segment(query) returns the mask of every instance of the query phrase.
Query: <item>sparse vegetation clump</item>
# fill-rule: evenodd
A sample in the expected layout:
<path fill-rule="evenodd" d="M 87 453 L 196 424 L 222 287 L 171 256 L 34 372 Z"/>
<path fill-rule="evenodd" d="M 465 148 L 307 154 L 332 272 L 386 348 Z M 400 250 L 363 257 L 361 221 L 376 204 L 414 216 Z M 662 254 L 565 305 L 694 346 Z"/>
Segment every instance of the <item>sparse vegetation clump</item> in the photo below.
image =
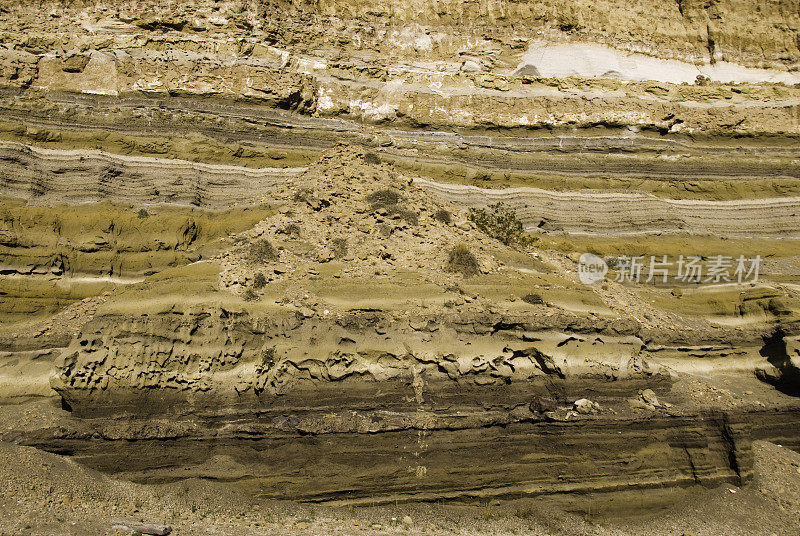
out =
<path fill-rule="evenodd" d="M 467 277 L 477 275 L 480 271 L 480 266 L 478 260 L 466 244 L 461 243 L 457 245 L 451 250 L 446 267 L 448 271 L 461 274 Z"/>
<path fill-rule="evenodd" d="M 293 195 L 293 200 L 296 202 L 302 202 L 306 201 L 309 197 L 313 195 L 313 191 L 308 188 L 303 187 L 296 190 Z"/>
<path fill-rule="evenodd" d="M 252 287 L 255 289 L 260 289 L 266 286 L 266 279 L 265 275 L 261 272 L 257 272 L 254 277 Z"/>
<path fill-rule="evenodd" d="M 348 249 L 347 242 L 345 238 L 338 237 L 331 240 L 330 250 L 336 258 L 341 259 L 347 256 Z"/>
<path fill-rule="evenodd" d="M 261 239 L 251 244 L 248 254 L 248 261 L 254 264 L 262 264 L 277 260 L 279 257 L 279 253 L 271 243 L 266 239 Z"/>
<path fill-rule="evenodd" d="M 381 162 L 380 158 L 375 154 L 370 152 L 365 154 L 363 158 L 366 163 L 375 165 L 381 163 Z"/>
<path fill-rule="evenodd" d="M 387 209 L 390 216 L 397 215 L 408 223 L 412 225 L 417 225 L 419 219 L 418 214 L 414 211 L 396 205 Z"/>
<path fill-rule="evenodd" d="M 252 288 L 248 288 L 244 291 L 243 296 L 244 300 L 249 302 L 251 301 L 255 301 L 259 299 L 258 296 Z"/>
<path fill-rule="evenodd" d="M 451 224 L 452 218 L 451 214 L 447 209 L 441 208 L 434 213 L 433 218 L 441 223 L 447 224 Z"/>
<path fill-rule="evenodd" d="M 518 218 L 515 211 L 502 203 L 498 203 L 485 208 L 472 208 L 469 212 L 469 219 L 482 231 L 490 236 L 499 240 L 506 245 L 517 245 L 524 246 L 530 244 L 531 238 L 525 234 L 523 224 Z"/>
<path fill-rule="evenodd" d="M 530 293 L 523 297 L 522 296 L 522 300 L 527 303 L 534 305 L 541 305 L 546 303 L 539 294 L 535 293 Z"/>
<path fill-rule="evenodd" d="M 411 225 L 417 225 L 419 218 L 417 213 L 400 205 L 403 198 L 401 194 L 395 190 L 387 188 L 382 190 L 375 191 L 366 196 L 366 201 L 370 204 L 372 211 L 384 209 L 389 216 L 397 216 L 401 218 Z"/>
<path fill-rule="evenodd" d="M 280 232 L 292 238 L 299 238 L 301 233 L 300 227 L 294 223 L 290 223 L 280 230 Z"/>
<path fill-rule="evenodd" d="M 370 204 L 373 210 L 381 208 L 388 208 L 398 204 L 402 199 L 400 193 L 395 190 L 386 188 L 388 189 L 378 190 L 371 193 L 366 197 L 367 202 Z"/>

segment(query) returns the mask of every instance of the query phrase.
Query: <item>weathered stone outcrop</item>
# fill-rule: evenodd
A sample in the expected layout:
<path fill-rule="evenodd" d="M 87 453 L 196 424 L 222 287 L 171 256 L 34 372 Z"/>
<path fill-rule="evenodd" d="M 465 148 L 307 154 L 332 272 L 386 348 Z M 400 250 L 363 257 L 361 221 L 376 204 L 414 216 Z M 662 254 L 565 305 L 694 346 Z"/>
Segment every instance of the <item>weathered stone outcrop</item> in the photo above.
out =
<path fill-rule="evenodd" d="M 607 333 L 557 332 L 564 319 L 515 318 L 487 315 L 480 318 L 441 316 L 380 321 L 376 312 L 355 312 L 338 319 L 307 318 L 288 309 L 260 318 L 222 307 L 157 312 L 137 317 L 97 316 L 63 354 L 59 377 L 53 383 L 69 409 L 83 421 L 65 435 L 26 441 L 53 449 L 73 451 L 91 466 L 142 481 L 164 481 L 191 475 L 237 482 L 237 486 L 272 497 L 347 501 L 512 496 L 569 491 L 586 491 L 746 481 L 753 470 L 749 442 L 754 438 L 784 438 L 800 426 L 797 413 L 722 412 L 692 407 L 669 389 L 674 380 L 662 368 L 650 365 L 642 341 L 609 325 Z M 239 460 L 236 469 L 219 472 L 205 462 L 208 450 L 218 448 Z M 596 404 L 597 415 L 580 415 L 572 410 L 572 402 L 588 392 Z M 118 465 L 130 439 L 152 455 Z M 658 402 L 642 410 L 629 403 L 647 388 L 658 391 Z M 305 465 L 309 478 L 284 478 Z M 103 438 L 88 445 L 81 438 L 84 433 Z M 287 452 L 282 446 L 288 441 L 298 442 Z M 114 424 L 123 415 L 127 425 Z M 650 413 L 645 420 L 634 412 Z"/>
<path fill-rule="evenodd" d="M 369 391 L 385 387 L 402 390 L 416 382 L 471 385 L 475 388 L 509 385 L 514 390 L 536 389 L 555 379 L 579 379 L 665 381 L 641 354 L 642 340 L 611 327 L 607 333 L 564 333 L 557 330 L 567 318 L 552 317 L 545 319 L 491 315 L 409 318 L 377 313 L 350 313 L 327 320 L 307 317 L 291 308 L 265 318 L 253 317 L 244 312 L 218 308 L 180 311 L 174 310 L 135 317 L 113 315 L 101 316 L 85 325 L 80 336 L 64 352 L 54 386 L 78 415 L 90 416 L 123 405 L 128 394 L 134 399 L 125 410 L 136 414 L 139 400 L 161 391 L 180 393 L 197 402 L 206 397 L 223 405 L 270 408 L 283 394 L 290 397 L 313 396 L 339 382 L 351 384 L 365 399 L 353 402 L 357 407 L 369 402 Z M 312 348 L 303 343 L 313 339 Z M 149 403 L 144 411 L 153 410 Z"/>
<path fill-rule="evenodd" d="M 52 418 L 0 432 L 1 438 L 75 456 L 86 465 L 136 481 L 165 482 L 192 477 L 228 481 L 260 497 L 358 503 L 603 491 L 747 482 L 752 472 L 751 441 L 762 438 L 800 447 L 798 258 L 800 96 L 798 12 L 788 1 L 722 0 L 718 2 L 540 2 L 300 1 L 87 2 L 37 5 L 8 0 L 0 4 L 0 364 L 0 396 L 47 395 L 47 371 L 64 409 Z M 645 284 L 611 276 L 622 254 L 659 257 L 665 254 L 764 258 L 760 282 Z M 611 272 L 594 284 L 582 283 L 575 268 L 583 249 L 609 261 Z M 491 225 L 468 210 L 498 202 L 513 209 Z"/>
<path fill-rule="evenodd" d="M 313 81 L 303 74 L 285 72 L 280 69 L 280 64 L 270 60 L 218 59 L 190 53 L 163 53 L 154 51 L 112 50 L 80 55 L 49 54 L 42 57 L 38 64 L 38 77 L 32 87 L 52 91 L 122 96 L 139 93 L 178 97 L 182 96 L 203 97 L 213 96 L 254 101 L 276 108 L 306 111 L 313 108 L 317 91 Z"/>

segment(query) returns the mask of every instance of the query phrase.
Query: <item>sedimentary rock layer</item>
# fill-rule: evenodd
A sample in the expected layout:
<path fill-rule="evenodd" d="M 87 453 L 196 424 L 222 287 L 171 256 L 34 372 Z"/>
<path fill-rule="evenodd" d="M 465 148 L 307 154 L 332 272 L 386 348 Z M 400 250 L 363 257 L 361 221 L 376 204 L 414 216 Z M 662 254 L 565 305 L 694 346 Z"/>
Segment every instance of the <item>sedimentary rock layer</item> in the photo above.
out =
<path fill-rule="evenodd" d="M 79 421 L 72 430 L 27 437 L 26 443 L 73 455 L 90 466 L 140 481 L 167 481 L 192 476 L 230 481 L 262 496 L 309 500 L 372 501 L 521 495 L 747 481 L 751 472 L 750 441 L 765 438 L 795 445 L 800 419 L 795 409 L 763 412 L 740 408 L 723 411 L 697 408 L 670 388 L 674 380 L 665 370 L 649 364 L 647 348 L 621 324 L 583 326 L 577 323 L 569 333 L 557 330 L 576 319 L 494 316 L 388 319 L 379 312 L 354 312 L 331 321 L 284 312 L 257 319 L 244 312 L 222 308 L 129 317 L 101 316 L 92 321 L 64 354 L 60 377 L 53 383 Z M 654 388 L 661 402 L 638 415 L 631 404 L 643 389 Z M 572 401 L 589 393 L 603 412 L 586 417 L 572 411 Z M 142 456 L 121 463 L 131 439 Z M 314 340 L 312 348 L 298 342 Z M 86 443 L 86 433 L 98 439 Z M 114 421 L 123 415 L 126 425 Z"/>
<path fill-rule="evenodd" d="M 253 168 L 198 163 L 162 158 L 124 156 L 94 151 L 76 151 L 43 149 L 12 143 L 2 143 L 0 147 L 0 181 L 5 195 L 27 199 L 37 203 L 111 201 L 151 204 L 163 203 L 218 208 L 239 204 L 249 204 L 268 198 L 290 178 L 298 175 L 304 168 Z M 581 233 L 621 234 L 668 232 L 706 233 L 734 236 L 800 237 L 800 198 L 793 197 L 755 200 L 717 201 L 667 199 L 643 193 L 590 191 L 580 192 L 555 192 L 532 188 L 485 189 L 466 185 L 444 184 L 418 177 L 416 185 L 457 205 L 477 208 L 500 201 L 514 208 L 529 230 L 539 228 Z"/>
<path fill-rule="evenodd" d="M 711 201 L 666 199 L 642 193 L 610 192 L 554 192 L 531 188 L 486 189 L 464 185 L 444 184 L 422 179 L 415 179 L 420 187 L 456 204 L 477 207 L 502 202 L 513 208 L 528 229 L 562 230 L 573 233 L 606 234 L 643 234 L 659 232 L 682 232 L 731 236 L 768 237 L 800 237 L 800 198 L 784 198 L 729 201 Z"/>
<path fill-rule="evenodd" d="M 13 143 L 1 143 L 0 148 L 0 185 L 5 196 L 29 199 L 37 203 L 80 203 L 108 201 L 148 204 L 192 205 L 213 208 L 221 208 L 239 204 L 251 204 L 302 170 L 275 168 L 250 169 L 242 167 L 196 163 L 172 159 L 124 156 L 95 151 L 79 151 L 42 149 Z"/>

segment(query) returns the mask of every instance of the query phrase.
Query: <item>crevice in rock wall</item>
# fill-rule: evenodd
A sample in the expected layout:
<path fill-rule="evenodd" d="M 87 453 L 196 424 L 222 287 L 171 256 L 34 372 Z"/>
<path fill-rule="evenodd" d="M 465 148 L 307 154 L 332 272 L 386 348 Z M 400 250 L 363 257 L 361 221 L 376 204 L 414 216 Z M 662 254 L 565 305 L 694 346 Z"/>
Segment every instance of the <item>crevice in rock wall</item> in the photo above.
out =
<path fill-rule="evenodd" d="M 696 484 L 700 484 L 700 478 L 694 461 L 692 452 L 688 446 L 684 445 L 683 448 L 687 458 L 691 471 L 692 478 Z M 680 6 L 680 0 L 679 3 Z"/>
<path fill-rule="evenodd" d="M 728 461 L 730 469 L 735 473 L 738 480 L 737 485 L 741 486 L 745 483 L 740 464 L 739 454 L 740 450 L 735 439 L 733 431 L 728 421 L 728 414 L 723 412 L 718 418 L 720 426 L 721 437 L 726 448 Z"/>
<path fill-rule="evenodd" d="M 773 385 L 784 393 L 794 396 L 800 396 L 800 370 L 796 358 L 792 360 L 787 343 L 788 336 L 784 331 L 783 327 L 779 325 L 769 336 L 764 337 L 764 344 L 759 352 L 774 368 L 774 372 L 761 369 L 756 372 L 759 379 Z"/>

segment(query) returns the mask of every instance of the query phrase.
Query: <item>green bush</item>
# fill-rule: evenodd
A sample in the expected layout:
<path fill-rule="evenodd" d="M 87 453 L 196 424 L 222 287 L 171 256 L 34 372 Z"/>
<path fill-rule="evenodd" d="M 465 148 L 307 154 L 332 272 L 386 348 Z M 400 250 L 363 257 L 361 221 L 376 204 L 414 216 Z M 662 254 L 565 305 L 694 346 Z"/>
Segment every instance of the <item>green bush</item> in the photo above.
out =
<path fill-rule="evenodd" d="M 469 219 L 482 231 L 490 236 L 499 240 L 506 245 L 513 245 L 513 244 L 525 246 L 532 242 L 531 238 L 525 234 L 522 222 L 518 219 L 515 211 L 502 203 L 498 203 L 485 208 L 478 209 L 474 208 L 470 209 L 469 214 Z"/>
<path fill-rule="evenodd" d="M 451 250 L 446 267 L 449 272 L 460 273 L 466 277 L 477 275 L 480 271 L 480 267 L 477 259 L 466 244 L 461 243 L 457 245 Z"/>

